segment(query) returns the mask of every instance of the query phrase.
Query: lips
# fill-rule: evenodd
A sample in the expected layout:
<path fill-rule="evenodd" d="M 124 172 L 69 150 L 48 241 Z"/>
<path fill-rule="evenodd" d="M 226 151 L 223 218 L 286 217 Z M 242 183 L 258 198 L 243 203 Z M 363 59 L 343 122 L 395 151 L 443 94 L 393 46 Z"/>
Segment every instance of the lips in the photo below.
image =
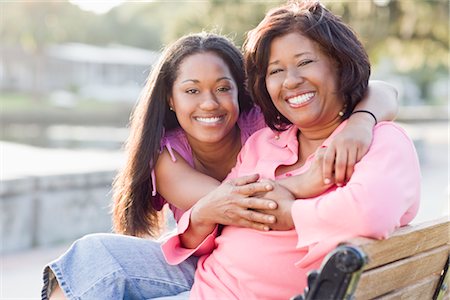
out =
<path fill-rule="evenodd" d="M 297 107 L 301 106 L 307 103 L 315 96 L 315 92 L 307 92 L 309 93 L 304 93 L 287 99 L 286 101 L 292 106 Z"/>

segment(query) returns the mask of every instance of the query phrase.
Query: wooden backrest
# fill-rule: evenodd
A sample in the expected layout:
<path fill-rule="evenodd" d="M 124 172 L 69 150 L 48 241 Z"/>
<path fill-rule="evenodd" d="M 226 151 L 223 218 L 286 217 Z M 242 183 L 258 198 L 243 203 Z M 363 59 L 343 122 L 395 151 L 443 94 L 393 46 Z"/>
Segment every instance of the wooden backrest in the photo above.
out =
<path fill-rule="evenodd" d="M 364 267 L 355 291 L 355 299 L 372 299 L 376 297 L 383 299 L 432 299 L 441 278 L 442 273 L 448 261 L 450 250 L 450 222 L 447 217 L 412 226 L 407 226 L 399 229 L 388 239 L 379 241 L 363 238 L 350 239 L 346 244 L 357 246 L 367 257 L 367 263 Z"/>
<path fill-rule="evenodd" d="M 376 240 L 364 238 L 355 238 L 341 244 L 325 258 L 320 271 L 312 272 L 308 275 L 308 286 L 303 295 L 298 295 L 292 298 L 296 300 L 337 299 L 354 299 L 358 300 L 375 299 L 446 299 L 450 299 L 448 291 L 450 272 L 448 272 L 450 252 L 450 221 L 447 217 L 416 225 L 403 227 L 394 232 L 387 240 Z"/>

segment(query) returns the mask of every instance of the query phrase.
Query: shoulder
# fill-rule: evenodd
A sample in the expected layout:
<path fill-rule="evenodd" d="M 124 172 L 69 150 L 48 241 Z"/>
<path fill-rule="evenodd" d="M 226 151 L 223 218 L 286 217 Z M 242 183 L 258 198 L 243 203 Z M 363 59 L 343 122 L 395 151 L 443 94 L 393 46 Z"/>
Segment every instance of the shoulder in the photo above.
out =
<path fill-rule="evenodd" d="M 181 143 L 185 140 L 186 140 L 184 131 L 180 128 L 176 128 L 165 132 L 161 141 L 162 146 L 163 145 L 166 145 L 167 143 L 174 144 Z"/>
<path fill-rule="evenodd" d="M 373 140 L 368 153 L 370 157 L 377 158 L 378 163 L 380 159 L 386 159 L 391 156 L 392 162 L 391 166 L 396 165 L 400 165 L 403 163 L 409 164 L 410 166 L 418 164 L 418 155 L 413 141 L 402 127 L 393 122 L 381 122 L 374 127 Z"/>
<path fill-rule="evenodd" d="M 404 142 L 412 145 L 412 141 L 407 132 L 398 124 L 391 121 L 385 121 L 377 124 L 374 128 L 374 141 L 380 142 L 384 141 L 385 142 L 393 142 L 395 143 Z"/>
<path fill-rule="evenodd" d="M 165 147 L 169 147 L 173 148 L 178 151 L 181 155 L 180 151 L 184 152 L 185 151 L 189 150 L 189 143 L 186 136 L 184 131 L 180 128 L 178 128 L 165 132 L 163 137 L 161 141 L 161 150 Z"/>
<path fill-rule="evenodd" d="M 249 144 L 260 143 L 264 143 L 271 140 L 274 140 L 277 135 L 273 130 L 268 127 L 263 127 L 265 128 L 260 129 L 255 132 L 249 137 L 247 142 L 246 145 Z"/>
<path fill-rule="evenodd" d="M 193 165 L 192 158 L 192 152 L 188 141 L 185 132 L 181 128 L 177 128 L 164 133 L 164 135 L 161 141 L 161 145 L 160 146 L 161 152 L 166 148 L 171 156 L 173 161 L 177 161 L 173 154 L 172 150 L 176 151 L 180 156 L 190 164 Z"/>
<path fill-rule="evenodd" d="M 259 107 L 257 106 L 253 106 L 253 107 L 250 111 L 242 113 L 239 117 L 238 121 L 238 125 L 242 132 L 248 133 L 249 135 L 262 128 L 266 126 L 265 124 L 264 117 Z"/>

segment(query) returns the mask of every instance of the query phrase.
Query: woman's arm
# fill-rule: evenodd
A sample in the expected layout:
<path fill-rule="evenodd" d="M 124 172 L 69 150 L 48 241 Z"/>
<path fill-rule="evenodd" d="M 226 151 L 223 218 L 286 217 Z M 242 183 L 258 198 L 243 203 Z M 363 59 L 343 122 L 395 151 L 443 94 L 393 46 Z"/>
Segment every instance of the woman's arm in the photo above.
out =
<path fill-rule="evenodd" d="M 345 127 L 333 140 L 328 147 L 324 157 L 323 174 L 325 182 L 334 182 L 339 186 L 344 185 L 352 176 L 355 164 L 360 161 L 367 152 L 372 141 L 373 135 L 373 128 L 376 124 L 375 119 L 369 113 L 362 112 L 352 114 Z M 369 111 L 375 116 L 377 121 L 392 121 L 396 116 L 398 109 L 397 92 L 395 88 L 385 82 L 379 81 L 370 81 L 367 96 L 355 107 L 354 111 L 363 110 Z"/>
<path fill-rule="evenodd" d="M 221 185 L 197 202 L 191 209 L 190 214 L 189 225 L 183 233 L 179 236 L 182 247 L 190 249 L 195 249 L 204 241 L 207 236 L 213 232 L 218 222 L 216 216 L 220 215 L 222 220 L 220 223 L 226 225 L 230 224 L 242 227 L 246 227 L 264 231 L 269 230 L 269 225 L 276 222 L 275 217 L 258 211 L 259 210 L 272 210 L 277 208 L 277 204 L 275 201 L 253 197 L 249 197 L 256 193 L 263 193 L 272 190 L 273 186 L 267 182 L 262 182 L 254 183 L 260 178 L 256 175 L 250 175 L 224 181 Z"/>
<path fill-rule="evenodd" d="M 358 167 L 347 185 L 320 196 L 312 199 L 296 201 L 292 206 L 292 214 L 295 226 L 299 233 L 298 247 L 313 245 L 318 242 L 329 244 L 334 241 L 338 242 L 350 237 L 361 236 L 376 238 L 382 238 L 387 236 L 396 228 L 410 222 L 417 212 L 420 196 L 420 174 L 418 158 L 412 142 L 400 128 L 393 124 L 386 124 L 377 127 L 374 132 L 374 140 L 367 155 L 359 162 Z"/>
<path fill-rule="evenodd" d="M 323 157 L 322 162 L 323 174 L 322 176 L 323 184 L 311 184 L 310 180 L 306 180 L 302 177 L 310 178 L 310 174 L 303 174 L 286 178 L 278 182 L 288 189 L 298 198 L 306 198 L 318 195 L 329 187 L 333 183 L 339 186 L 344 185 L 352 176 L 355 164 L 366 154 L 372 141 L 373 133 L 373 128 L 376 124 L 374 118 L 368 113 L 354 113 L 349 118 L 345 127 L 333 140 L 322 155 Z M 355 107 L 354 111 L 361 110 L 367 110 L 374 114 L 378 122 L 383 121 L 390 121 L 395 118 L 398 110 L 397 91 L 394 87 L 383 81 L 370 81 L 367 96 Z"/>
<path fill-rule="evenodd" d="M 249 196 L 255 193 L 267 191 L 272 188 L 269 184 L 259 183 L 257 175 L 249 176 L 244 179 L 240 180 L 227 181 L 222 184 L 217 180 L 194 169 L 177 153 L 173 151 L 177 162 L 173 162 L 167 149 L 160 156 L 155 167 L 156 183 L 157 191 L 171 204 L 185 211 L 191 208 L 198 202 L 200 202 L 193 210 L 194 219 L 192 220 L 195 230 L 205 232 L 201 228 L 207 227 L 210 233 L 210 228 L 214 228 L 215 224 L 232 225 L 252 228 L 263 230 L 261 218 L 261 214 L 255 215 L 247 208 L 253 208 L 254 203 Z M 202 214 L 196 214 L 200 207 Z M 264 216 L 270 219 L 270 214 Z"/>
<path fill-rule="evenodd" d="M 332 182 L 325 184 L 323 178 L 323 161 L 326 148 L 321 147 L 317 149 L 314 155 L 314 159 L 311 165 L 307 171 L 301 174 L 295 176 L 285 177 L 276 181 L 276 182 L 289 190 L 295 197 L 297 199 L 309 198 L 320 195 L 333 185 Z"/>
<path fill-rule="evenodd" d="M 398 111 L 398 92 L 396 88 L 386 82 L 377 80 L 369 80 L 369 86 L 367 94 L 360 103 L 356 106 L 354 110 L 367 110 L 373 113 L 376 117 L 378 122 L 385 121 L 390 121 L 394 120 L 397 115 Z M 366 116 L 370 119 L 372 116 Z"/>
<path fill-rule="evenodd" d="M 160 155 L 154 168 L 156 180 L 156 186 L 158 193 L 164 197 L 166 201 L 179 208 L 186 211 L 192 207 L 198 200 L 206 195 L 220 185 L 220 181 L 217 180 L 194 169 L 174 150 L 173 153 L 177 159 L 174 163 L 167 149 L 165 149 Z"/>

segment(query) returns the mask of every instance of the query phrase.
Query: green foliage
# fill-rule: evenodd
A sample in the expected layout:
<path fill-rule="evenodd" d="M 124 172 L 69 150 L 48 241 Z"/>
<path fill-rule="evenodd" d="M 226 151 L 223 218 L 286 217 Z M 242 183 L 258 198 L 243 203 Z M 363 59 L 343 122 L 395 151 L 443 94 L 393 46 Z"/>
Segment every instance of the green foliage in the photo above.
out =
<path fill-rule="evenodd" d="M 3 45 L 18 45 L 29 52 L 38 53 L 48 43 L 78 42 L 101 45 L 117 43 L 154 50 L 159 50 L 166 44 L 185 34 L 204 30 L 213 31 L 229 36 L 240 46 L 243 41 L 246 33 L 258 24 L 268 10 L 286 1 L 269 1 L 221 0 L 199 1 L 163 1 L 143 2 L 129 1 L 103 15 L 97 15 L 83 11 L 69 2 L 55 1 L 16 1 L 0 2 L 2 20 L 0 28 L 0 37 Z M 387 59 L 396 73 L 410 74 L 425 92 L 429 84 L 439 76 L 448 76 L 449 30 L 449 0 L 380 0 L 350 1 L 321 0 L 324 4 L 354 28 L 366 46 L 374 66 Z"/>

